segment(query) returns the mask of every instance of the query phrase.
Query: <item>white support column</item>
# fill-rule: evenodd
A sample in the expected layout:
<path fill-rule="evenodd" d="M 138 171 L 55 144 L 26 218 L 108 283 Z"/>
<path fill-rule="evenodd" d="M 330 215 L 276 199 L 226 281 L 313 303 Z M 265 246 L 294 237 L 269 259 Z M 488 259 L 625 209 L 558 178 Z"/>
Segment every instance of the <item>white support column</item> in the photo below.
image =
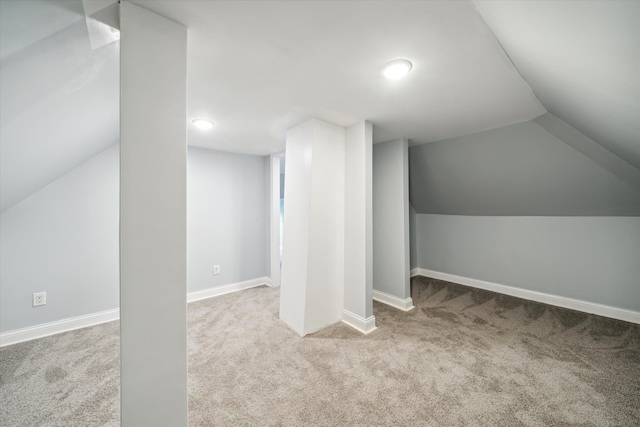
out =
<path fill-rule="evenodd" d="M 288 130 L 286 144 L 287 168 L 285 176 L 286 199 L 280 308 L 280 318 L 302 337 L 340 320 L 342 316 L 344 285 L 344 155 L 345 129 L 313 118 L 306 122 Z"/>
<path fill-rule="evenodd" d="M 373 299 L 406 311 L 413 308 L 410 292 L 410 253 L 409 220 L 408 169 L 408 141 L 403 139 L 374 145 L 373 153 L 373 266 Z"/>
<path fill-rule="evenodd" d="M 121 426 L 187 426 L 186 277 L 186 165 L 187 29 L 173 21 L 127 2 L 120 4 L 121 44 L 120 251 L 121 393 Z"/>
<path fill-rule="evenodd" d="M 281 280 L 280 240 L 280 164 L 281 160 L 279 156 L 271 155 L 269 158 L 269 180 L 270 184 L 269 201 L 269 213 L 270 235 L 269 259 L 271 284 L 273 286 L 280 286 Z"/>
<path fill-rule="evenodd" d="M 373 277 L 372 214 L 372 125 L 368 122 L 361 122 L 346 129 L 345 158 L 345 265 L 343 321 L 364 333 L 368 333 L 376 329 L 372 303 Z"/>

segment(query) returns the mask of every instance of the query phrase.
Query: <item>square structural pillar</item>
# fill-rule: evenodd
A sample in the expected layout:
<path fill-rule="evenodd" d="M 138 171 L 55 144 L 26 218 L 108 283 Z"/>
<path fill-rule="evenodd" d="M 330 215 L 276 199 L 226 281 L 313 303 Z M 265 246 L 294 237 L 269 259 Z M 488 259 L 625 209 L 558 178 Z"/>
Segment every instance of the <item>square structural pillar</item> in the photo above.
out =
<path fill-rule="evenodd" d="M 341 320 L 364 333 L 370 332 L 376 328 L 372 310 L 373 269 L 372 226 L 372 127 L 370 122 L 361 122 L 346 129 L 316 119 L 312 119 L 287 131 L 286 150 L 287 169 L 285 176 L 286 201 L 281 284 L 280 318 L 302 337 Z"/>
<path fill-rule="evenodd" d="M 374 239 L 373 250 L 373 299 L 406 311 L 414 308 L 410 292 L 410 261 L 408 163 L 408 142 L 405 138 L 375 145 L 373 151 L 373 235 Z"/>
<path fill-rule="evenodd" d="M 286 131 L 286 158 L 287 164 L 285 177 L 286 207 L 284 214 L 283 258 L 281 279 L 280 318 L 300 336 L 317 331 L 340 320 L 342 316 L 344 284 L 344 213 L 345 199 L 344 194 L 345 129 L 316 119 L 312 119 Z"/>
<path fill-rule="evenodd" d="M 186 267 L 187 65 L 187 27 L 126 1 L 120 5 L 121 46 L 120 51 L 121 124 L 120 169 L 120 277 L 121 399 L 121 426 L 187 426 L 187 344 L 186 321 Z"/>
<path fill-rule="evenodd" d="M 372 303 L 373 275 L 372 209 L 372 153 L 373 147 L 372 126 L 370 122 L 363 121 L 346 129 L 345 154 L 345 268 L 343 321 L 353 327 L 366 334 L 376 329 Z"/>

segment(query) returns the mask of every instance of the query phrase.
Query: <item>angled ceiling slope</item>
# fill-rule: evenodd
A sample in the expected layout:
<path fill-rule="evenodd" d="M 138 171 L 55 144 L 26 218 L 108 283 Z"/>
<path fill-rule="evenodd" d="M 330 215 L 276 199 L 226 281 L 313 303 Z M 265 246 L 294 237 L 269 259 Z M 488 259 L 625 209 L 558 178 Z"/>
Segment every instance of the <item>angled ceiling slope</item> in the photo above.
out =
<path fill-rule="evenodd" d="M 547 110 L 640 170 L 640 71 L 640 1 L 597 0 L 589 1 L 499 1 L 477 0 L 474 4 L 513 62 Z"/>
<path fill-rule="evenodd" d="M 0 206 L 3 211 L 118 141 L 119 125 L 119 63 L 117 42 L 93 51 L 89 41 L 82 3 L 78 1 L 4 1 L 0 2 L 0 126 Z"/>
<path fill-rule="evenodd" d="M 583 153 L 584 143 L 574 140 L 571 146 L 559 138 L 580 137 L 579 133 L 552 116 L 548 115 L 536 120 L 410 148 L 410 193 L 411 201 L 417 213 L 457 215 L 508 216 L 640 216 L 640 172 L 616 157 L 600 157 L 597 162 Z"/>
<path fill-rule="evenodd" d="M 189 127 L 189 145 L 261 156 L 283 150 L 286 130 L 314 116 L 344 127 L 365 119 L 373 121 L 375 142 L 407 137 L 415 145 L 530 120 L 546 112 L 469 1 L 334 1 L 326 2 L 146 0 L 132 0 L 135 3 L 189 26 L 189 116 L 208 116 L 219 124 L 213 131 L 205 134 Z M 118 42 L 92 50 L 86 26 L 81 0 L 50 0 L 22 1 L 2 0 L 1 55 L 1 194 L 3 210 L 118 141 Z M 415 69 L 401 81 L 386 81 L 381 75 L 380 66 L 400 56 L 412 60 Z"/>

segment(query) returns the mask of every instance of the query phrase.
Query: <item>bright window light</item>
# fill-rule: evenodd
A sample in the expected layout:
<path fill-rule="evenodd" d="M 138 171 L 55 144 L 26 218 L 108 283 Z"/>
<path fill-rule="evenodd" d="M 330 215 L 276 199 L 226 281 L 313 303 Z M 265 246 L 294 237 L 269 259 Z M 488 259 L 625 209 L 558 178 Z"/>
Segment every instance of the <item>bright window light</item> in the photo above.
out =
<path fill-rule="evenodd" d="M 405 59 L 397 59 L 386 64 L 383 68 L 383 75 L 388 79 L 393 80 L 397 80 L 402 78 L 406 76 L 412 68 L 412 63 Z"/>

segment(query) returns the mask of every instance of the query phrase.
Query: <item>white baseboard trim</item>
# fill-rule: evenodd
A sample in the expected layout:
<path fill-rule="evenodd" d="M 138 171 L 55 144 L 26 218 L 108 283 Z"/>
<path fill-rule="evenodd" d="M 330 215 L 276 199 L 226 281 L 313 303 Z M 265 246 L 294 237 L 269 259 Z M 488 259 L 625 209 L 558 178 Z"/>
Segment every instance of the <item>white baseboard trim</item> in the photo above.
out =
<path fill-rule="evenodd" d="M 13 344 L 47 336 L 117 320 L 119 319 L 119 309 L 112 309 L 100 312 L 61 320 L 10 331 L 0 334 L 0 347 L 7 346 Z M 264 285 L 271 286 L 271 279 L 266 277 L 259 278 L 246 281 L 189 293 L 187 295 L 187 301 L 188 303 L 229 293 Z"/>
<path fill-rule="evenodd" d="M 368 318 L 364 318 L 347 310 L 343 310 L 342 318 L 342 322 L 365 334 L 368 334 L 373 331 L 377 329 L 375 322 L 375 317 L 371 316 Z"/>
<path fill-rule="evenodd" d="M 187 294 L 187 302 L 189 303 L 230 293 L 255 287 L 262 285 L 266 285 L 271 286 L 271 279 L 267 277 L 263 277 L 255 279 L 207 289 L 199 291 L 193 292 Z"/>
<path fill-rule="evenodd" d="M 409 311 L 414 308 L 413 302 L 411 297 L 404 299 L 399 298 L 395 296 L 379 291 L 373 289 L 373 299 L 377 301 L 391 306 L 398 309 L 405 311 Z"/>
<path fill-rule="evenodd" d="M 0 334 L 0 347 L 1 347 L 47 336 L 91 326 L 113 321 L 119 319 L 119 309 L 112 309 L 100 312 L 61 320 L 10 331 Z"/>
<path fill-rule="evenodd" d="M 411 271 L 412 277 L 418 275 L 447 281 L 496 292 L 512 296 L 584 312 L 625 321 L 633 323 L 640 324 L 640 312 L 570 298 L 508 286 L 451 274 L 425 269 L 418 268 Z"/>

